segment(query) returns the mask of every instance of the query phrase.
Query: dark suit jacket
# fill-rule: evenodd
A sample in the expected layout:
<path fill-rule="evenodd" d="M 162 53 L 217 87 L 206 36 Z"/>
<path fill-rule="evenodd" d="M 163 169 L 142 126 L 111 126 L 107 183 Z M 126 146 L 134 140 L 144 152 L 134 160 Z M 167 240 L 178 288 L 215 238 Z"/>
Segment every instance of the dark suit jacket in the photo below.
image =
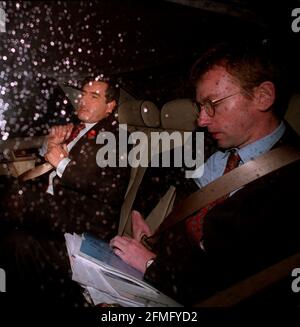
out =
<path fill-rule="evenodd" d="M 186 227 L 181 223 L 174 227 L 172 231 L 165 232 L 156 247 L 158 255 L 157 259 L 146 272 L 145 278 L 183 304 L 191 304 L 205 298 L 226 287 L 271 265 L 300 250 L 300 240 L 299 233 L 300 229 L 299 200 L 300 170 L 300 162 L 295 162 L 263 177 L 247 185 L 224 202 L 214 207 L 207 215 L 204 220 L 203 241 L 205 251 L 192 245 L 183 231 Z M 299 147 L 300 143 L 299 137 L 288 127 L 286 132 L 276 146 L 283 144 L 293 144 Z M 286 291 L 290 292 L 290 285 Z"/>
<path fill-rule="evenodd" d="M 50 305 L 63 302 L 63 305 L 73 305 L 82 302 L 82 290 L 71 280 L 69 272 L 70 268 L 69 260 L 65 245 L 64 232 L 75 233 L 90 232 L 103 239 L 108 240 L 117 233 L 120 210 L 129 180 L 130 167 L 122 168 L 111 167 L 101 168 L 97 165 L 96 159 L 97 151 L 104 145 L 96 144 L 96 138 L 99 131 L 103 130 L 118 134 L 118 124 L 112 125 L 112 116 L 94 126 L 91 130 L 78 141 L 69 154 L 71 161 L 66 168 L 61 179 L 56 177 L 54 183 L 54 196 L 46 193 L 41 188 L 41 179 L 16 186 L 4 202 L 8 207 L 1 210 L 0 229 L 0 267 L 6 270 L 9 277 L 7 288 L 12 295 L 18 294 L 24 295 L 26 303 L 46 303 Z"/>
<path fill-rule="evenodd" d="M 98 150 L 104 145 L 95 143 L 99 131 L 109 131 L 116 135 L 116 141 L 118 138 L 118 125 L 112 116 L 98 123 L 80 139 L 70 151 L 69 156 L 71 160 L 67 166 L 61 178 L 56 176 L 54 179 L 54 196 L 38 190 L 28 183 L 23 186 L 24 190 L 22 196 L 25 197 L 24 206 L 31 211 L 27 213 L 27 219 L 24 220 L 30 230 L 36 229 L 39 233 L 46 232 L 54 232 L 61 235 L 65 232 L 77 233 L 90 232 L 101 238 L 108 240 L 112 237 L 116 235 L 118 226 L 120 211 L 129 180 L 130 172 L 130 167 L 121 168 L 117 167 L 108 167 L 102 168 L 97 165 L 96 157 Z M 118 140 L 116 155 L 118 159 Z M 23 199 L 19 199 L 20 204 Z"/>

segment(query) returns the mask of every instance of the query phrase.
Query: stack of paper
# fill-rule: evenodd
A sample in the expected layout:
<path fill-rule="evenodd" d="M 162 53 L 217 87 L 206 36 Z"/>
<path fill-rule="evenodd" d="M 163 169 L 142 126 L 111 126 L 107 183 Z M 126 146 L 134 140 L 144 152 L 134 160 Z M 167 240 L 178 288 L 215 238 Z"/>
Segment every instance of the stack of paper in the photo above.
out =
<path fill-rule="evenodd" d="M 65 237 L 72 270 L 72 279 L 76 281 L 86 288 L 94 304 L 105 303 L 116 303 L 122 306 L 128 306 L 139 307 L 150 306 L 157 307 L 180 306 L 179 304 L 159 291 L 143 280 L 143 274 L 128 265 L 115 255 L 107 243 L 88 234 L 81 235 L 65 233 Z"/>

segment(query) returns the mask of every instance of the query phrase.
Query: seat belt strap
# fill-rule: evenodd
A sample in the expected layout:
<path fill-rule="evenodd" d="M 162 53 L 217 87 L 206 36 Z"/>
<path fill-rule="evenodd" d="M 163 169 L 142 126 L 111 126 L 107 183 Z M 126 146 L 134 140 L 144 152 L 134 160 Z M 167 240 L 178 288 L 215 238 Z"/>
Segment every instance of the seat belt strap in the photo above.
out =
<path fill-rule="evenodd" d="M 290 146 L 286 145 L 274 149 L 236 168 L 212 182 L 206 186 L 192 194 L 180 203 L 166 218 L 154 234 L 153 237 L 169 228 L 173 225 L 185 219 L 210 203 L 236 190 L 257 179 L 282 167 L 300 159 L 300 150 Z"/>

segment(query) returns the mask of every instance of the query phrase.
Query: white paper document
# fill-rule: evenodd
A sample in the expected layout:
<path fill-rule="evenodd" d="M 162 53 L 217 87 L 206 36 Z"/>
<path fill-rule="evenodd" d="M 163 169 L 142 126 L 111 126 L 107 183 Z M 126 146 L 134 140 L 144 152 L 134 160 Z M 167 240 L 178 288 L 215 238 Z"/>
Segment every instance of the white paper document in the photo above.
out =
<path fill-rule="evenodd" d="M 143 274 L 131 267 L 114 254 L 112 250 L 107 243 L 88 234 L 81 235 L 65 233 L 67 250 L 69 255 L 72 271 L 72 279 L 82 285 L 88 292 L 95 305 L 99 303 L 116 303 L 122 306 L 139 307 L 175 307 L 182 306 L 159 291 L 143 280 Z"/>

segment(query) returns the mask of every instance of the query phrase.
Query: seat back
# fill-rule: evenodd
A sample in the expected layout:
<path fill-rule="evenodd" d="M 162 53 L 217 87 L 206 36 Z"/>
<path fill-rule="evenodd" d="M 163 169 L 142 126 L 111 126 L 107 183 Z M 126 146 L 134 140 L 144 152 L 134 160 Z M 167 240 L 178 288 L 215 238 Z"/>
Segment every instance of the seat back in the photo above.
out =
<path fill-rule="evenodd" d="M 287 110 L 285 115 L 285 119 L 298 134 L 299 136 L 300 134 L 300 94 L 294 94 L 291 98 L 288 106 L 288 110 Z"/>
<path fill-rule="evenodd" d="M 156 128 L 160 126 L 160 114 L 158 108 L 153 102 L 141 100 L 129 100 L 131 101 L 126 101 L 121 104 L 118 109 L 118 118 L 119 124 L 126 124 L 127 128 L 130 133 L 141 131 L 147 135 L 147 146 L 148 146 L 150 133 Z M 136 196 L 137 191 L 146 170 L 146 167 L 137 166 L 139 167 L 132 167 L 131 170 L 130 179 L 125 196 L 121 210 L 118 233 L 120 235 L 124 234 L 129 235 L 131 234 L 131 209 Z M 142 152 L 141 155 L 148 155 L 148 152 Z M 141 144 L 139 145 L 142 147 L 145 145 Z"/>
<path fill-rule="evenodd" d="M 166 131 L 171 133 L 176 131 L 182 133 L 186 131 L 193 131 L 196 125 L 196 112 L 193 103 L 188 99 L 176 99 L 165 104 L 160 112 L 155 104 L 149 101 L 129 101 L 120 105 L 118 116 L 120 124 L 127 124 L 129 132 L 142 131 L 147 135 L 147 145 L 148 165 L 150 165 L 151 155 L 153 156 L 153 150 L 160 152 L 161 150 L 159 142 L 151 141 L 151 132 L 159 132 Z M 140 184 L 142 180 L 147 167 L 142 167 L 131 168 L 131 177 L 121 211 L 119 229 L 118 234 L 123 235 L 131 235 L 131 209 L 137 193 Z M 171 186 L 167 192 L 162 198 L 146 219 L 148 224 L 154 231 L 172 209 L 175 198 L 175 187 Z M 171 148 L 164 148 L 165 152 L 171 150 Z"/>

